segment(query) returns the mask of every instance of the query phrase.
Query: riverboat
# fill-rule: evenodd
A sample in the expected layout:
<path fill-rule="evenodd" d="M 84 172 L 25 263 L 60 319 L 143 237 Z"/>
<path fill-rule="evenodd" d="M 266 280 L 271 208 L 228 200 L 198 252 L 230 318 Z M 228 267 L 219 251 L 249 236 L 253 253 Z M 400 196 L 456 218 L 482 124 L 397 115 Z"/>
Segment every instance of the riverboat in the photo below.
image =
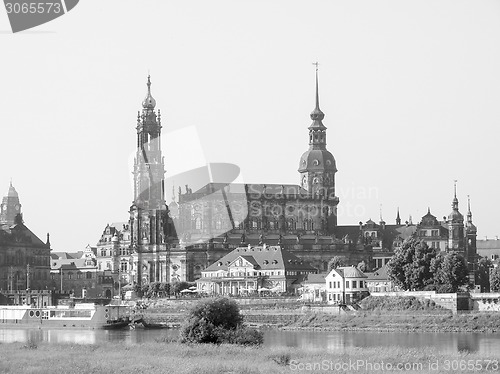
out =
<path fill-rule="evenodd" d="M 97 305 L 90 303 L 79 303 L 81 304 L 51 306 L 39 308 L 28 305 L 17 306 L 11 305 L 0 306 L 0 327 L 61 328 L 88 328 L 92 329 L 107 328 L 123 328 L 129 325 L 123 321 L 128 321 L 128 308 L 121 305 Z"/>

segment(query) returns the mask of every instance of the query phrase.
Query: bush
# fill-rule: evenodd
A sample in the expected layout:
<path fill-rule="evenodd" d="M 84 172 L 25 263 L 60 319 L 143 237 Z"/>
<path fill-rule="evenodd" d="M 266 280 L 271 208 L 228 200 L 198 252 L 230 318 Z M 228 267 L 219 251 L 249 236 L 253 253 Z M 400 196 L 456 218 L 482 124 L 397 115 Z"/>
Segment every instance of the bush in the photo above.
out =
<path fill-rule="evenodd" d="M 188 343 L 207 343 L 222 344 L 259 345 L 263 343 L 263 334 L 257 330 L 246 328 L 242 326 L 243 320 L 236 301 L 225 298 L 218 298 L 199 301 L 189 312 L 187 321 L 181 328 L 180 334 L 181 342 Z"/>

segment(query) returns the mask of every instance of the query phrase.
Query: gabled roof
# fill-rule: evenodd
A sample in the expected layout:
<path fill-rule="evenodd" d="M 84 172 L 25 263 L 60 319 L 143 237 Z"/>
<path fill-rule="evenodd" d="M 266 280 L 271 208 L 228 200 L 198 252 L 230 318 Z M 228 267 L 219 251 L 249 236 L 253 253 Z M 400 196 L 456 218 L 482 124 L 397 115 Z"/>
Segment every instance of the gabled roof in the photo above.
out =
<path fill-rule="evenodd" d="M 320 283 L 321 284 L 325 284 L 325 279 L 328 274 L 327 273 L 324 273 L 320 274 L 307 274 L 305 281 L 304 279 L 304 284 L 316 284 Z"/>
<path fill-rule="evenodd" d="M 381 280 L 379 281 L 385 280 L 389 280 L 388 271 L 388 266 L 387 264 L 378 270 L 374 272 L 366 273 L 364 274 L 367 276 L 367 280 L 370 281 Z"/>
<path fill-rule="evenodd" d="M 267 270 L 280 269 L 302 271 L 316 271 L 316 269 L 310 265 L 304 262 L 296 256 L 278 246 L 258 246 L 256 247 L 243 247 L 237 248 L 220 259 L 205 269 L 204 272 L 222 270 L 227 271 L 229 263 L 230 264 L 239 257 L 252 258 L 251 262 L 257 266 L 262 270 Z"/>
<path fill-rule="evenodd" d="M 229 194 L 255 194 L 264 195 L 262 194 L 271 195 L 295 195 L 300 194 L 304 196 L 310 195 L 310 193 L 299 185 L 291 184 L 249 184 L 233 183 L 229 184 L 225 183 L 208 183 L 191 194 L 195 198 L 199 198 L 199 195 L 208 195 L 223 189 Z M 189 198 L 190 194 L 182 194 L 182 198 Z"/>
<path fill-rule="evenodd" d="M 366 278 L 367 276 L 356 267 L 354 266 L 350 266 L 352 267 L 339 267 L 335 269 L 332 270 L 329 274 L 333 272 L 335 272 L 343 278 Z"/>

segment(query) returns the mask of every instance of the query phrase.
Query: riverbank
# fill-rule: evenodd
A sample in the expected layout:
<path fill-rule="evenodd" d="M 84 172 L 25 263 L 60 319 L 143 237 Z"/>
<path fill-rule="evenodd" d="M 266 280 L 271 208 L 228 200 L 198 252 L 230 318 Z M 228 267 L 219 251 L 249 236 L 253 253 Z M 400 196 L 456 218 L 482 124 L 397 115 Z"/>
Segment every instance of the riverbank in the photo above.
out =
<path fill-rule="evenodd" d="M 13 343 L 0 345 L 0 372 L 21 374 L 34 373 L 73 373 L 77 374 L 104 373 L 138 373 L 215 374 L 277 374 L 295 372 L 329 372 L 386 373 L 402 368 L 407 373 L 431 374 L 430 373 L 493 372 L 498 370 L 498 357 L 492 357 L 474 353 L 463 353 L 444 354 L 428 348 L 414 349 L 403 349 L 399 347 L 383 348 L 348 348 L 340 352 L 333 352 L 325 349 L 313 351 L 295 348 L 272 348 L 266 347 L 254 348 L 235 346 L 191 345 L 157 341 L 159 342 L 123 346 L 112 343 L 89 345 L 59 344 L 25 344 Z"/>
<path fill-rule="evenodd" d="M 247 324 L 255 327 L 276 328 L 288 330 L 356 331 L 383 331 L 406 332 L 480 332 L 489 333 L 500 332 L 500 313 L 490 312 L 472 312 L 461 314 L 453 314 L 447 310 L 438 308 L 434 309 L 408 310 L 375 309 L 370 311 L 362 310 L 342 314 L 312 313 L 303 312 L 300 306 L 274 304 L 272 305 L 240 305 L 241 311 Z M 196 301 L 172 301 L 153 304 L 141 312 L 147 322 L 152 323 L 161 323 L 176 327 L 183 322 L 186 312 Z"/>
<path fill-rule="evenodd" d="M 415 311 L 410 313 L 398 312 L 358 312 L 354 314 L 335 316 L 324 314 L 309 314 L 300 316 L 292 322 L 279 327 L 287 330 L 302 330 L 343 331 L 381 331 L 404 332 L 472 332 L 491 333 L 500 332 L 500 313 L 470 313 L 454 315 L 450 313 L 421 311 Z"/>

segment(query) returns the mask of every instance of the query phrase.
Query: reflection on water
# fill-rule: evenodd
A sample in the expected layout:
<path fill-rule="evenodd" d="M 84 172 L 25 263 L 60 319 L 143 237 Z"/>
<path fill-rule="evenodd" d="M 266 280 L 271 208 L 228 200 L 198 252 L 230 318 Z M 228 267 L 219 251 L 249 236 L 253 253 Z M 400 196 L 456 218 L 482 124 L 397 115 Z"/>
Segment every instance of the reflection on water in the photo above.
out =
<path fill-rule="evenodd" d="M 371 332 L 280 331 L 272 330 L 265 330 L 264 335 L 264 342 L 265 346 L 297 347 L 308 350 L 323 349 L 334 351 L 341 351 L 346 348 L 359 347 L 400 347 L 411 348 L 428 347 L 444 353 L 448 353 L 460 351 L 477 352 L 488 355 L 497 355 L 500 350 L 500 334 L 458 333 L 437 333 Z M 164 338 L 176 338 L 179 330 L 145 330 L 141 329 L 131 330 L 94 330 L 54 329 L 50 330 L 28 329 L 0 329 L 0 342 L 4 343 L 21 342 L 35 342 L 89 344 L 96 344 L 109 341 L 127 344 L 137 344 L 154 341 Z"/>

